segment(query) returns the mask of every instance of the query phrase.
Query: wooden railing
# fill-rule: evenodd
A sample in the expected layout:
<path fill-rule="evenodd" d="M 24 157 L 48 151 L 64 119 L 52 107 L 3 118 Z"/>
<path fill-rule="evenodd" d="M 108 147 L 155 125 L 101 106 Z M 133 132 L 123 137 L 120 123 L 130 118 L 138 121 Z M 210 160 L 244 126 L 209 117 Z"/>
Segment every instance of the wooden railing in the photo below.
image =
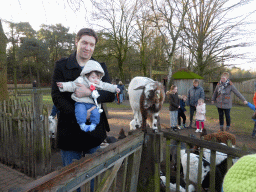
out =
<path fill-rule="evenodd" d="M 141 154 L 144 137 L 144 133 L 140 131 L 131 132 L 132 135 L 127 136 L 126 138 L 108 146 L 108 147 L 99 150 L 93 154 L 87 155 L 79 161 L 76 161 L 70 165 L 65 167 L 60 170 L 51 173 L 43 177 L 16 190 L 19 191 L 72 191 L 80 187 L 81 191 L 90 191 L 90 181 L 94 178 L 94 191 L 100 192 L 115 191 L 120 191 L 135 192 L 137 188 L 137 184 L 139 172 Z"/>

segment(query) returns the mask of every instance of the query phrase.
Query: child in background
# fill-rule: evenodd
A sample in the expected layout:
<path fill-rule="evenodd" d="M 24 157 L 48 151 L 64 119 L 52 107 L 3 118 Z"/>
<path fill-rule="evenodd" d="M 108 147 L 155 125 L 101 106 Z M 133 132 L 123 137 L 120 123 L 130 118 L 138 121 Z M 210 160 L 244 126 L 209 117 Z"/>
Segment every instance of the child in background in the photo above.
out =
<path fill-rule="evenodd" d="M 169 95 L 169 99 L 170 103 L 169 107 L 170 115 L 170 125 L 171 127 L 175 132 L 178 128 L 178 121 L 177 123 L 178 119 L 178 109 L 180 108 L 178 95 L 177 90 L 177 86 L 173 85 L 172 84 L 170 91 L 166 91 L 168 92 L 165 94 Z"/>
<path fill-rule="evenodd" d="M 255 122 L 254 127 L 252 134 L 252 137 L 255 138 L 256 134 L 256 118 L 255 120 L 252 116 L 253 121 Z M 249 107 L 253 110 L 255 111 L 255 105 L 252 104 L 248 102 L 247 105 Z"/>
<path fill-rule="evenodd" d="M 256 106 L 256 91 L 253 98 L 254 104 L 255 108 Z M 256 113 L 254 108 L 254 113 L 252 117 L 253 120 L 256 120 Z M 255 86 L 256 86 L 256 85 L 255 84 Z"/>
<path fill-rule="evenodd" d="M 198 98 L 198 103 L 196 107 L 196 124 L 197 128 L 195 132 L 202 132 L 202 131 L 204 128 L 205 115 L 206 111 L 206 104 L 204 103 L 204 99 L 200 98 L 199 100 Z M 199 122 L 201 122 L 201 129 L 199 129 Z"/>
<path fill-rule="evenodd" d="M 178 129 L 179 127 L 184 129 L 185 127 L 186 129 L 186 117 L 185 112 L 186 110 L 185 105 L 187 98 L 187 96 L 186 95 L 182 95 L 180 101 L 180 108 L 178 110 Z M 183 123 L 181 127 L 181 118 L 183 119 Z"/>

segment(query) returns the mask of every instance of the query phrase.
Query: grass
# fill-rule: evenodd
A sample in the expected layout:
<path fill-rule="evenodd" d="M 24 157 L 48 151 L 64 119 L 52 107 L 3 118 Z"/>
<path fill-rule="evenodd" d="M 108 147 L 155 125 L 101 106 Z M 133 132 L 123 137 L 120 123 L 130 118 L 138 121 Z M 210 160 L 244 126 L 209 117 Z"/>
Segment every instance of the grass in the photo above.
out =
<path fill-rule="evenodd" d="M 233 105 L 233 108 L 232 106 L 230 114 L 231 118 L 231 128 L 237 131 L 238 132 L 242 132 L 247 134 L 251 134 L 254 126 L 254 122 L 251 118 L 251 117 L 253 114 L 253 110 L 252 110 L 246 105 Z M 219 124 L 219 117 L 217 109 L 215 105 L 208 104 L 207 106 L 206 104 L 206 121 L 212 124 Z M 189 108 L 190 107 L 186 106 L 187 111 L 187 115 L 189 115 Z M 165 107 L 169 107 L 169 104 L 167 103 L 164 104 Z M 226 122 L 224 115 L 224 127 Z"/>

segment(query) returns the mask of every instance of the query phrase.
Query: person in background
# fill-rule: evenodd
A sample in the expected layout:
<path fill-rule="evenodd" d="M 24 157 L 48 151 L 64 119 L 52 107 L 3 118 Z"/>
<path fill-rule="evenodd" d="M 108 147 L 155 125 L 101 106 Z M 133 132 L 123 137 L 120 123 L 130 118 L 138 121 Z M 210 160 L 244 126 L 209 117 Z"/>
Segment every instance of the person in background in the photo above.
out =
<path fill-rule="evenodd" d="M 119 94 L 118 92 L 119 100 L 118 99 L 119 102 L 117 103 L 121 104 L 123 101 L 123 100 L 124 86 L 121 80 L 120 82 L 119 80 L 118 87 L 120 90 Z"/>
<path fill-rule="evenodd" d="M 178 110 L 178 127 L 180 128 L 184 128 L 182 129 L 186 128 L 186 114 L 185 116 L 186 108 L 185 108 L 187 97 L 186 95 L 182 95 L 180 99 L 180 108 Z M 182 127 L 181 124 L 181 117 L 183 121 Z"/>
<path fill-rule="evenodd" d="M 206 112 L 206 104 L 205 104 L 203 99 L 201 97 L 198 101 L 198 103 L 196 109 L 196 124 L 197 128 L 195 132 L 202 132 L 202 131 L 204 128 L 204 122 L 206 118 L 205 116 Z M 198 127 L 200 127 L 199 123 L 200 124 L 201 121 L 201 129 Z"/>
<path fill-rule="evenodd" d="M 100 116 L 100 122 L 92 132 L 84 132 L 80 127 L 76 120 L 75 113 L 75 101 L 71 98 L 72 92 L 60 92 L 56 82 L 66 82 L 73 81 L 80 76 L 81 71 L 89 60 L 94 60 L 92 57 L 98 38 L 94 30 L 87 28 L 83 28 L 77 32 L 76 39 L 75 38 L 76 51 L 68 57 L 58 60 L 55 64 L 52 79 L 52 89 L 51 94 L 54 105 L 59 109 L 60 113 L 57 128 L 57 145 L 61 152 L 63 166 L 66 166 L 72 163 L 75 159 L 79 160 L 86 154 L 91 154 L 100 148 L 100 144 L 105 140 L 107 136 L 106 132 L 110 130 L 104 109 Z M 99 90 L 99 96 L 97 99 L 97 103 L 114 102 L 115 94 L 107 91 Z M 83 84 L 77 83 L 77 87 L 74 93 L 75 93 L 78 98 L 91 96 L 92 91 Z M 99 63 L 103 69 L 105 74 L 101 81 L 110 83 L 110 79 L 107 68 L 106 63 Z M 92 186 L 93 182 L 91 184 L 91 190 L 95 189 Z"/>
<path fill-rule="evenodd" d="M 57 119 L 59 119 L 59 114 L 60 112 L 55 105 L 53 105 L 52 110 L 50 116 L 54 119 L 57 115 Z"/>
<path fill-rule="evenodd" d="M 33 91 L 34 90 L 36 90 L 37 86 L 37 81 L 35 79 L 32 84 Z"/>
<path fill-rule="evenodd" d="M 240 93 L 229 79 L 229 74 L 228 72 L 224 72 L 221 76 L 221 80 L 220 81 L 217 85 L 214 92 L 211 100 L 213 105 L 216 100 L 216 106 L 218 110 L 219 116 L 219 120 L 220 130 L 223 131 L 224 131 L 224 127 L 223 129 L 224 123 L 224 115 L 225 113 L 226 121 L 226 131 L 229 131 L 231 122 L 230 111 L 232 107 L 232 99 L 231 94 L 232 92 L 246 104 L 247 104 L 247 101 L 246 100 L 241 93 Z"/>
<path fill-rule="evenodd" d="M 252 135 L 250 135 L 254 138 L 256 138 L 256 119 L 255 120 L 254 116 L 252 116 L 252 119 L 255 123 L 254 122 L 254 127 L 252 133 Z M 254 112 L 255 110 L 255 105 L 251 104 L 252 103 L 247 102 L 247 106 L 250 107 Z"/>
<path fill-rule="evenodd" d="M 196 110 L 197 103 L 199 98 L 205 99 L 205 95 L 204 90 L 203 88 L 199 86 L 199 81 L 198 79 L 194 79 L 193 82 L 193 87 L 189 89 L 188 94 L 187 105 L 190 106 L 190 121 L 189 128 L 192 128 L 193 118 L 194 114 Z"/>
<path fill-rule="evenodd" d="M 165 94 L 169 95 L 169 99 L 170 105 L 169 104 L 170 118 L 170 122 L 171 130 L 172 128 L 174 132 L 175 131 L 178 129 L 178 109 L 180 108 L 178 95 L 177 90 L 178 90 L 177 86 L 173 85 L 172 84 L 170 91 L 166 91 L 168 92 Z"/>
<path fill-rule="evenodd" d="M 255 93 L 253 99 L 254 105 L 256 108 L 256 81 L 254 84 L 255 88 L 253 89 L 255 89 Z M 254 111 L 254 113 L 252 117 L 253 121 L 255 119 L 256 121 L 256 111 Z"/>

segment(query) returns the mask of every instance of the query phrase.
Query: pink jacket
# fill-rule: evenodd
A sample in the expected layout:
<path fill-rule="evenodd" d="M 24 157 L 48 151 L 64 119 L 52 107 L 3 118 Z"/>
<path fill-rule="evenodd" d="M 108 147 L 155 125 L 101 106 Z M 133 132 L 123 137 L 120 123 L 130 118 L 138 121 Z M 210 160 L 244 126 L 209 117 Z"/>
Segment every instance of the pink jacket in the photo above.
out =
<path fill-rule="evenodd" d="M 205 120 L 206 106 L 206 104 L 204 103 L 201 105 L 197 105 L 196 108 L 196 117 L 195 115 L 196 120 L 202 120 L 200 121 Z"/>

